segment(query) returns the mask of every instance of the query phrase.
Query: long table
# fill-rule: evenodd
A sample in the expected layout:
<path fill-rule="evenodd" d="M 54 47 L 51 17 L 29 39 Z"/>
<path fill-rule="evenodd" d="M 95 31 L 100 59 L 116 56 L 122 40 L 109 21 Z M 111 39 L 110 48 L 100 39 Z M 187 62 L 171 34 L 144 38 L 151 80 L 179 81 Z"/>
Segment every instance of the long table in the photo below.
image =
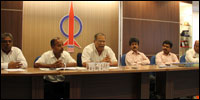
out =
<path fill-rule="evenodd" d="M 108 71 L 99 71 L 93 72 L 85 70 L 76 70 L 54 71 L 42 71 L 37 68 L 29 68 L 24 72 L 8 72 L 4 70 L 1 70 L 1 99 L 16 98 L 44 98 L 44 90 L 43 75 L 65 75 L 68 82 L 70 82 L 70 99 L 76 99 L 83 98 L 87 99 L 91 98 L 104 99 L 124 98 L 131 99 L 141 98 L 142 99 L 149 99 L 149 91 L 150 91 L 149 87 L 150 83 L 149 76 L 149 72 L 164 73 L 185 72 L 189 72 L 193 73 L 194 72 L 198 73 L 200 67 L 195 67 L 185 68 L 181 67 L 173 68 L 158 68 L 158 66 L 142 66 L 137 69 L 133 69 L 127 66 L 126 67 L 122 67 L 115 69 L 111 69 Z M 187 77 L 199 77 L 198 74 L 194 74 Z M 194 84 L 199 84 L 199 80 L 196 81 L 192 81 L 196 83 Z M 168 88 L 161 88 L 160 87 L 161 91 L 166 91 L 162 89 L 170 89 Z M 195 95 L 199 93 L 198 91 L 193 91 Z M 194 89 L 200 89 L 197 85 Z M 189 80 L 196 80 L 196 78 L 193 78 Z M 161 92 L 165 94 L 169 92 Z M 186 82 L 189 78 L 185 79 Z M 186 75 L 191 73 L 185 73 Z M 190 89 L 193 90 L 194 88 Z M 159 83 L 156 84 L 159 85 Z"/>
<path fill-rule="evenodd" d="M 22 72 L 10 72 L 3 70 L 1 70 L 1 99 L 43 99 L 44 97 L 44 85 L 43 76 L 46 75 L 57 75 L 60 73 L 57 71 L 42 71 L 37 68 L 27 68 L 26 71 Z"/>
<path fill-rule="evenodd" d="M 182 70 L 172 69 L 168 69 L 168 71 L 162 72 L 157 72 L 156 75 L 156 88 L 158 95 L 159 95 L 164 99 L 171 99 L 181 97 L 192 96 L 199 95 L 199 69 L 190 69 L 190 68 L 187 70 Z"/>
<path fill-rule="evenodd" d="M 61 71 L 60 73 L 67 76 L 70 83 L 70 99 L 137 99 L 135 98 L 148 99 L 149 97 L 149 73 L 147 72 L 136 72 L 120 71 L 117 69 L 115 70 L 106 71 L 98 72 L 84 72 L 70 71 L 72 72 L 66 71 Z"/>

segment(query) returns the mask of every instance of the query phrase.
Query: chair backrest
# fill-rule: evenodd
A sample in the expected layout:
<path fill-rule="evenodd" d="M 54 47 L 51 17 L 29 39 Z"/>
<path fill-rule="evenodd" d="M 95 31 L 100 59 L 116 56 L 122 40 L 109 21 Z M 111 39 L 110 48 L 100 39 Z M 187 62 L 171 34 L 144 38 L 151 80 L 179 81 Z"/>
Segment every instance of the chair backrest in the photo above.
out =
<path fill-rule="evenodd" d="M 33 67 L 35 63 L 40 57 L 41 56 L 37 56 L 34 61 L 33 63 Z"/>
<path fill-rule="evenodd" d="M 121 58 L 121 64 L 122 66 L 126 66 L 125 60 L 126 54 L 123 54 Z"/>
<path fill-rule="evenodd" d="M 83 67 L 82 66 L 82 58 L 81 60 L 82 53 L 78 53 L 77 56 L 77 66 Z"/>
<path fill-rule="evenodd" d="M 186 62 L 185 55 L 183 55 L 182 57 L 181 55 L 180 62 L 183 63 L 181 62 Z"/>
<path fill-rule="evenodd" d="M 155 65 L 156 64 L 155 59 L 157 57 L 153 56 L 152 56 L 150 60 L 150 65 Z"/>
<path fill-rule="evenodd" d="M 39 56 L 35 58 L 34 63 L 35 65 L 35 62 L 41 57 Z"/>

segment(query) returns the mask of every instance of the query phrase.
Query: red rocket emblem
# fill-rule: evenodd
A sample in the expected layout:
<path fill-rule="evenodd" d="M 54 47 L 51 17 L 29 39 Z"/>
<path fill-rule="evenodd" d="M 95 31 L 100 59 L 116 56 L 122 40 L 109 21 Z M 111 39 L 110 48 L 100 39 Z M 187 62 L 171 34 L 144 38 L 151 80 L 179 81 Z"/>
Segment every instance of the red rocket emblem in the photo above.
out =
<path fill-rule="evenodd" d="M 70 52 L 74 52 L 74 46 L 79 47 L 77 48 L 81 48 L 79 44 L 78 44 L 74 38 L 75 38 L 80 35 L 80 34 L 82 30 L 82 24 L 80 19 L 76 16 L 74 16 L 73 5 L 71 1 L 71 6 L 70 8 L 69 15 L 65 16 L 64 17 L 61 21 L 60 26 L 61 33 L 66 37 L 69 38 L 68 40 L 64 42 L 64 46 L 67 46 L 68 47 L 68 51 Z M 62 25 L 63 27 L 63 23 L 67 18 L 69 21 L 69 32 L 68 34 L 70 35 L 67 35 L 64 31 Z M 79 23 L 80 27 L 79 31 L 75 36 L 74 33 L 74 19 L 76 19 Z"/>

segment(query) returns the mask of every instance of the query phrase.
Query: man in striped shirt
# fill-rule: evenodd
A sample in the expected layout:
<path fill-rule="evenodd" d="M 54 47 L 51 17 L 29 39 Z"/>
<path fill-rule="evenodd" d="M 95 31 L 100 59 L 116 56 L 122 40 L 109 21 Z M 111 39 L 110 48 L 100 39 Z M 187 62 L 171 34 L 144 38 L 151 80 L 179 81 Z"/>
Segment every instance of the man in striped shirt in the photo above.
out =
<path fill-rule="evenodd" d="M 174 63 L 179 63 L 178 57 L 174 54 L 175 53 L 170 52 L 172 48 L 173 45 L 171 41 L 167 40 L 165 40 L 162 45 L 162 49 L 164 49 L 162 51 L 156 54 L 156 64 L 159 65 L 164 65 Z"/>
<path fill-rule="evenodd" d="M 126 55 L 125 61 L 127 66 L 136 66 L 141 65 L 150 64 L 150 62 L 148 58 L 146 57 L 144 53 L 138 51 L 139 45 L 139 40 L 136 38 L 130 38 L 129 45 L 131 49 Z"/>

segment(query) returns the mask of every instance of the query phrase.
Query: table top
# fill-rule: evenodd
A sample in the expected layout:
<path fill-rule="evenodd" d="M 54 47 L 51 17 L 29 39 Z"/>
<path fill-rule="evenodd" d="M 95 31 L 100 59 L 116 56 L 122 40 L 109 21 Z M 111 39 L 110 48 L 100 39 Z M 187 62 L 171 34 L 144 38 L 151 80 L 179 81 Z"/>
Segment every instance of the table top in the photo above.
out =
<path fill-rule="evenodd" d="M 155 72 L 172 71 L 177 71 L 194 70 L 199 70 L 199 67 L 173 67 L 163 68 L 159 68 L 159 66 L 153 65 L 146 65 L 144 66 L 135 67 L 129 66 L 125 66 L 113 67 L 108 70 L 110 71 L 89 71 L 85 69 L 81 68 L 82 69 L 72 70 L 51 70 L 47 71 L 41 70 L 38 68 L 28 68 L 24 70 L 26 71 L 12 71 L 12 72 L 4 70 L 1 70 L 1 76 L 31 76 L 52 75 L 77 75 L 98 74 L 109 74 L 126 73 L 136 73 L 151 72 Z"/>
<path fill-rule="evenodd" d="M 129 66 L 119 67 L 114 68 L 110 69 L 108 70 L 110 71 L 96 71 L 80 70 L 64 70 L 59 72 L 63 75 L 75 75 L 90 74 L 110 74 L 125 73 L 136 73 L 151 72 L 157 72 L 172 71 L 178 71 L 193 70 L 199 70 L 199 67 L 179 67 L 163 68 L 159 68 L 159 66 L 155 65 L 144 65 L 146 66 L 141 66 L 136 68 L 136 67 Z"/>
<path fill-rule="evenodd" d="M 53 70 L 49 71 L 43 71 L 38 68 L 28 68 L 23 70 L 26 70 L 24 71 L 13 71 L 9 72 L 11 71 L 1 70 L 1 76 L 34 76 L 49 75 L 59 75 L 60 74 L 59 71 L 51 71 Z"/>

